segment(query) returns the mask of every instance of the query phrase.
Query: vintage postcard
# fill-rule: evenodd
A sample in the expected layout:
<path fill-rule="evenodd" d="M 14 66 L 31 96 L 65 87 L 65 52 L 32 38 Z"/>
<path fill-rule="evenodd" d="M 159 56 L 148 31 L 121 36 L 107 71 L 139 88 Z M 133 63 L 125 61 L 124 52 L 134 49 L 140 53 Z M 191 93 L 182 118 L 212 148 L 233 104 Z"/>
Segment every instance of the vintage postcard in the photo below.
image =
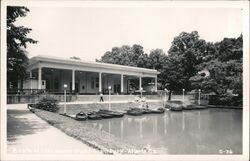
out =
<path fill-rule="evenodd" d="M 16 1 L 2 0 L 1 6 L 1 160 L 8 160 L 235 160 L 239 161 L 249 160 L 249 1 L 58 1 L 42 1 L 38 0 Z"/>

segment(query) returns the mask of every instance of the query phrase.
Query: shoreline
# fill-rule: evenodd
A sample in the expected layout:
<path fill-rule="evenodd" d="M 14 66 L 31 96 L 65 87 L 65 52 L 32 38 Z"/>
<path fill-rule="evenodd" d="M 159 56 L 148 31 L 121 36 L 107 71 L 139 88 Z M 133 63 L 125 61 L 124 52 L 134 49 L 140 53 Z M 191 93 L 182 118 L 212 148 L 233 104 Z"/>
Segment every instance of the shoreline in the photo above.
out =
<path fill-rule="evenodd" d="M 154 150 L 145 148 L 145 147 L 138 145 L 136 145 L 132 143 L 115 137 L 107 133 L 107 132 L 94 129 L 86 125 L 86 126 L 80 122 L 70 118 L 60 115 L 57 113 L 50 112 L 38 109 L 34 109 L 34 113 L 43 120 L 47 122 L 51 125 L 57 128 L 67 135 L 72 137 L 91 147 L 100 151 L 104 154 L 112 155 L 115 154 L 152 154 L 156 153 Z"/>
<path fill-rule="evenodd" d="M 136 145 L 132 143 L 125 140 L 121 140 L 120 138 L 116 138 L 115 136 L 111 135 L 105 131 L 95 129 L 87 125 L 80 121 L 77 121 L 69 117 L 64 116 L 59 114 L 63 112 L 63 107 L 61 104 L 59 111 L 56 113 L 51 112 L 33 108 L 30 110 L 43 120 L 47 122 L 51 125 L 57 128 L 64 133 L 78 140 L 92 148 L 96 149 L 100 151 L 104 154 L 112 155 L 115 154 L 157 154 L 156 150 L 146 148 L 141 145 Z M 96 111 L 100 109 L 108 109 L 108 104 L 93 104 L 85 105 L 73 104 L 71 105 L 67 105 L 67 114 L 75 114 L 81 111 L 86 112 L 92 111 Z M 116 104 L 112 104 L 111 109 L 120 110 L 125 110 L 132 106 L 132 107 L 138 105 L 135 103 L 118 103 Z M 151 108 L 157 108 L 161 104 L 160 102 L 156 103 L 149 103 Z M 227 108 L 223 108 L 214 106 L 207 106 L 207 109 L 212 108 L 225 109 Z M 243 109 L 241 108 L 229 108 L 232 109 Z M 194 110 L 204 110 L 202 109 L 191 109 Z M 182 110 L 185 111 L 191 111 L 189 110 Z M 223 106 L 226 107 L 228 106 Z"/>

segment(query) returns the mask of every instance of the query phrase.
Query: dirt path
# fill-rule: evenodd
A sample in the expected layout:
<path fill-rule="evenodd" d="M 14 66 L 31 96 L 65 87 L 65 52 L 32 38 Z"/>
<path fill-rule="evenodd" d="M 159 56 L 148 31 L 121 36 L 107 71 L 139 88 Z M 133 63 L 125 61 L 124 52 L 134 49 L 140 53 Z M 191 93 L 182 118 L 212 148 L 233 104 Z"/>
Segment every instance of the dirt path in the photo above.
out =
<path fill-rule="evenodd" d="M 34 114 L 29 111 L 26 104 L 15 104 L 11 105 L 8 105 L 7 110 L 7 152 L 11 154 L 71 154 L 101 154 L 101 152 L 92 148 L 73 138 L 68 136 L 62 132 L 41 119 Z"/>

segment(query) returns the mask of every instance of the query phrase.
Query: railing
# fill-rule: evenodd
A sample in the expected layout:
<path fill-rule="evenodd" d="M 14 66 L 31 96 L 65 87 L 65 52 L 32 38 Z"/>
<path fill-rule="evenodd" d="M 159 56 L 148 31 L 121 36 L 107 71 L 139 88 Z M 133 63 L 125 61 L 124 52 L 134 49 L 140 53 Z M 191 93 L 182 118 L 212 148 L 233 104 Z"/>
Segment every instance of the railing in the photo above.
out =
<path fill-rule="evenodd" d="M 26 103 L 36 103 L 48 94 L 34 95 L 14 95 L 8 94 L 7 97 L 7 104 L 11 104 Z M 77 97 L 75 96 L 77 95 L 67 94 L 66 101 L 68 102 L 75 101 Z M 64 95 L 58 95 L 50 94 L 49 96 L 54 98 L 59 101 L 64 101 Z"/>
<path fill-rule="evenodd" d="M 64 94 L 64 90 L 56 89 L 7 89 L 7 94 L 22 95 L 37 95 L 49 93 L 52 94 Z M 72 93 L 72 91 L 70 90 L 66 90 L 67 94 Z"/>
<path fill-rule="evenodd" d="M 51 94 L 64 94 L 64 90 L 58 89 L 18 89 L 14 88 L 16 89 L 7 89 L 7 94 L 22 95 L 36 95 L 48 93 Z M 86 95 L 99 95 L 99 92 L 93 93 L 84 93 L 76 92 L 72 92 L 72 90 L 66 90 L 67 94 L 71 94 Z M 140 95 L 140 92 L 135 91 L 131 91 L 127 93 L 110 93 L 113 95 Z M 158 93 L 156 92 L 150 92 L 146 91 L 148 92 L 143 92 L 144 95 L 155 95 Z M 106 94 L 108 94 L 107 92 Z"/>
<path fill-rule="evenodd" d="M 46 95 L 49 95 L 55 98 L 60 101 L 64 101 L 64 91 L 62 90 L 56 90 L 30 89 L 8 89 L 7 99 L 7 103 L 34 103 L 38 101 L 43 97 Z M 72 94 L 70 90 L 67 90 L 67 101 L 84 101 L 99 100 L 99 94 L 97 93 L 87 94 L 89 93 L 73 93 Z M 153 99 L 163 100 L 168 99 L 169 94 L 165 92 L 167 91 L 161 90 L 156 91 L 158 92 L 143 92 L 142 95 L 148 99 L 152 100 Z M 118 94 L 114 93 L 110 95 L 119 100 L 125 100 L 126 98 L 130 100 L 133 100 L 134 96 L 136 95 L 140 96 L 140 92 L 133 92 L 135 93 L 122 94 Z M 185 100 L 188 102 L 194 103 L 198 104 L 198 97 L 199 93 L 197 92 L 186 92 L 185 95 Z M 172 100 L 181 100 L 183 99 L 182 94 L 183 91 L 173 91 L 171 97 Z M 210 95 L 201 93 L 200 95 L 201 103 L 206 105 L 209 99 Z M 80 95 L 87 96 L 81 98 Z M 127 96 L 131 95 L 131 97 L 123 97 L 127 95 Z"/>

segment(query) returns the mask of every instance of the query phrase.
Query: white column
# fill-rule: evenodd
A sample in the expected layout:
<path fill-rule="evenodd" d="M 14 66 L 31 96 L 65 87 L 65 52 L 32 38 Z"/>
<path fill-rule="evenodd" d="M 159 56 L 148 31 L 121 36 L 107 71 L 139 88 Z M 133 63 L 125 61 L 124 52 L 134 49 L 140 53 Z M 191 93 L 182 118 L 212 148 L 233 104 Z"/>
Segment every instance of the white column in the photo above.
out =
<path fill-rule="evenodd" d="M 72 70 L 72 92 L 76 91 L 75 90 L 75 70 Z"/>
<path fill-rule="evenodd" d="M 42 77 L 42 69 L 39 65 L 38 72 L 38 89 L 41 89 Z"/>
<path fill-rule="evenodd" d="M 102 90 L 102 72 L 99 72 L 99 91 L 101 94 Z"/>
<path fill-rule="evenodd" d="M 157 92 L 157 75 L 155 78 L 155 92 Z"/>
<path fill-rule="evenodd" d="M 140 74 L 139 79 L 139 90 L 141 90 L 142 86 L 142 78 Z"/>
<path fill-rule="evenodd" d="M 121 74 L 121 93 L 125 92 L 124 91 L 123 82 L 123 74 Z"/>

